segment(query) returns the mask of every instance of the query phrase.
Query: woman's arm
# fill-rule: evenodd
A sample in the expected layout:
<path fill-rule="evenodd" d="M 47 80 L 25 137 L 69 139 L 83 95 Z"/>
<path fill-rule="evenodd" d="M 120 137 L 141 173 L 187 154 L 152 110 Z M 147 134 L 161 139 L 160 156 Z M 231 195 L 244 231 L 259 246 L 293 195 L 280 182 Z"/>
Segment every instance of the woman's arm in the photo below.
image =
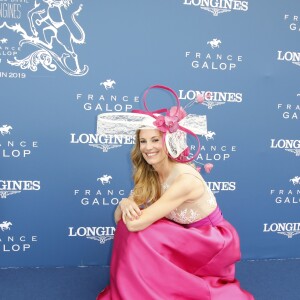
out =
<path fill-rule="evenodd" d="M 143 210 L 142 215 L 136 220 L 131 220 L 126 217 L 126 225 L 129 231 L 139 231 L 144 229 L 156 221 L 166 216 L 173 210 L 179 206 L 185 201 L 199 198 L 203 194 L 204 186 L 202 182 L 197 178 L 188 174 L 180 174 L 173 183 L 163 195 L 157 201 L 147 208 Z"/>
<path fill-rule="evenodd" d="M 134 201 L 131 195 L 127 198 L 122 198 L 122 199 L 119 203 L 119 204 L 115 210 L 114 215 L 115 222 L 118 223 L 121 218 L 122 218 L 125 224 L 127 222 L 127 218 L 131 220 L 139 218 L 140 214 L 141 216 L 141 211 L 137 204 Z"/>

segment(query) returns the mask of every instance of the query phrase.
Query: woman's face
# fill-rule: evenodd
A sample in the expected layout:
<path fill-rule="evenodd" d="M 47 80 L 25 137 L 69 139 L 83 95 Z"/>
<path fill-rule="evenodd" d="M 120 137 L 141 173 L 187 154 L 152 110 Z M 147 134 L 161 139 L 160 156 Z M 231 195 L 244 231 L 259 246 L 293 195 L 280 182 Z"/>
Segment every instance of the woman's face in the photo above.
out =
<path fill-rule="evenodd" d="M 140 150 L 143 156 L 147 163 L 151 165 L 155 165 L 161 162 L 166 159 L 167 159 L 167 156 L 163 141 L 163 137 L 161 132 L 159 130 L 155 129 L 142 129 L 144 130 L 140 130 L 139 138 L 139 142 Z"/>

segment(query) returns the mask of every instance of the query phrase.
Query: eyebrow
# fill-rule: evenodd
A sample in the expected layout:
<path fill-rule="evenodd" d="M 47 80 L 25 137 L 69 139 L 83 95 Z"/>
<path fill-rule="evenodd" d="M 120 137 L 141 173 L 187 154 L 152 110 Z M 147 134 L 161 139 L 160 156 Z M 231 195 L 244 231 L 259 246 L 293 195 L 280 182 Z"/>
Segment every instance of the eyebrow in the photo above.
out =
<path fill-rule="evenodd" d="M 160 138 L 160 136 L 154 136 L 149 139 L 157 138 Z M 144 139 L 145 140 L 147 138 L 142 137 L 138 140 L 143 140 Z"/>

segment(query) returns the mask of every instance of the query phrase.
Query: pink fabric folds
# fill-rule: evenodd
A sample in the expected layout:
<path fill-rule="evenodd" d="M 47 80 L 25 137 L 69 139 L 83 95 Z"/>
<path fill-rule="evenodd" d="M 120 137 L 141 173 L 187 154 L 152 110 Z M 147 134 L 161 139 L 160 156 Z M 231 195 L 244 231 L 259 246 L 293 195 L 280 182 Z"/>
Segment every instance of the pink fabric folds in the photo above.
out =
<path fill-rule="evenodd" d="M 240 258 L 239 238 L 234 228 L 224 219 L 218 209 L 213 212 L 211 219 L 216 218 L 213 224 L 194 224 L 186 227 L 165 219 L 161 219 L 144 230 L 137 232 L 129 232 L 122 220 L 118 223 L 114 241 L 111 264 L 110 285 L 98 295 L 97 300 L 133 300 L 137 299 L 150 300 L 239 300 L 254 299 L 252 295 L 241 289 L 239 283 L 235 278 L 235 264 Z"/>

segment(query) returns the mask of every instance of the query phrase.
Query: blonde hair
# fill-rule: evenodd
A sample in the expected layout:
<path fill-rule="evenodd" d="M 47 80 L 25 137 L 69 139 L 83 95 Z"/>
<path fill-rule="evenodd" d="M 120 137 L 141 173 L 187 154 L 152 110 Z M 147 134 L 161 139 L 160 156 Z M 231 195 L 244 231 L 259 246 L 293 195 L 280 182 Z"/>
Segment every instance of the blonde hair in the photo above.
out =
<path fill-rule="evenodd" d="M 151 165 L 146 162 L 141 153 L 140 148 L 140 144 L 139 140 L 140 130 L 137 130 L 135 140 L 136 142 L 131 152 L 131 157 L 133 165 L 133 174 L 134 188 L 132 196 L 135 202 L 139 205 L 146 205 L 159 199 L 161 195 L 161 186 L 158 174 Z"/>

